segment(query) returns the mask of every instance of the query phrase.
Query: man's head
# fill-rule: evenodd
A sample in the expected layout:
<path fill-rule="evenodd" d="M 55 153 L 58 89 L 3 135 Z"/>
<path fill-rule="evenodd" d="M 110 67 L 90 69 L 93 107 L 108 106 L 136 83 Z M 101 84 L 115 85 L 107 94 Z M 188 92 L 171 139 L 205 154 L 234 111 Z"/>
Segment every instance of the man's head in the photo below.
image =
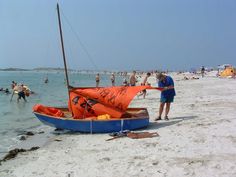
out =
<path fill-rule="evenodd" d="M 159 81 L 163 81 L 164 80 L 166 76 L 164 74 L 160 73 L 159 72 L 156 76 L 156 77 Z"/>
<path fill-rule="evenodd" d="M 152 75 L 151 74 L 149 71 L 147 74 L 148 77 Z"/>
<path fill-rule="evenodd" d="M 136 71 L 134 69 L 133 74 L 136 74 Z"/>

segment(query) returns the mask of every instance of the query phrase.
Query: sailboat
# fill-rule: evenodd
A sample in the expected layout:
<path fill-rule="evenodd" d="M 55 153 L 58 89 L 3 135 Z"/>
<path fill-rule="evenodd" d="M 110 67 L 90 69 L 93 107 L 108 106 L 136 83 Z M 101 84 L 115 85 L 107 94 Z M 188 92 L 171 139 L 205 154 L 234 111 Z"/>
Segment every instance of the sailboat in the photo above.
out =
<path fill-rule="evenodd" d="M 69 85 L 69 81 L 67 71 L 65 52 L 64 48 L 60 15 L 59 3 L 57 6 L 57 12 L 61 43 L 65 72 L 67 86 L 69 99 L 68 103 L 68 107 L 61 108 L 44 106 L 45 105 L 38 104 L 33 107 L 33 112 L 38 119 L 43 123 L 56 128 L 88 133 L 103 133 L 116 132 L 126 130 L 134 130 L 146 127 L 149 125 L 149 116 L 147 108 L 128 108 L 129 104 L 136 95 L 141 91 L 148 89 L 153 89 L 149 86 L 136 86 L 132 87 L 126 86 L 101 87 L 95 88 L 91 87 L 75 88 Z M 160 90 L 162 88 L 154 88 Z"/>

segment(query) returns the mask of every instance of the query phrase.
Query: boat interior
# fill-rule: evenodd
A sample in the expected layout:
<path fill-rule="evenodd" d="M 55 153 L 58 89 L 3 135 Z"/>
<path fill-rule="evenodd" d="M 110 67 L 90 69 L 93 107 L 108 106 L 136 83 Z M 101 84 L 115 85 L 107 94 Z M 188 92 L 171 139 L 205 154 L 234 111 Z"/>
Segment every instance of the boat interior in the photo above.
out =
<path fill-rule="evenodd" d="M 125 119 L 132 118 L 130 119 L 135 118 L 149 118 L 149 116 L 148 112 L 146 108 L 128 108 L 124 114 L 123 114 L 121 118 Z M 65 116 L 64 118 L 71 119 L 73 119 L 72 115 L 68 108 L 56 108 L 58 109 L 62 111 L 63 111 L 63 112 Z"/>

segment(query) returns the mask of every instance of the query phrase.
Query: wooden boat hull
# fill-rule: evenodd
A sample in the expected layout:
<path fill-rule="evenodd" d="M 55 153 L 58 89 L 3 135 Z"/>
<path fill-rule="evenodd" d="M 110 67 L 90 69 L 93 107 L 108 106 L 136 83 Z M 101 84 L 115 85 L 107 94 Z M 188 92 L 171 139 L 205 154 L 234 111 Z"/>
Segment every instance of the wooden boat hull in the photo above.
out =
<path fill-rule="evenodd" d="M 131 108 L 127 110 L 136 111 L 144 111 L 146 112 L 137 117 L 127 118 L 117 119 L 101 120 L 79 119 L 55 117 L 35 112 L 34 113 L 39 120 L 45 124 L 56 128 L 63 129 L 80 132 L 89 133 L 105 133 L 116 132 L 126 130 L 134 130 L 146 127 L 149 125 L 149 116 L 146 108 Z"/>

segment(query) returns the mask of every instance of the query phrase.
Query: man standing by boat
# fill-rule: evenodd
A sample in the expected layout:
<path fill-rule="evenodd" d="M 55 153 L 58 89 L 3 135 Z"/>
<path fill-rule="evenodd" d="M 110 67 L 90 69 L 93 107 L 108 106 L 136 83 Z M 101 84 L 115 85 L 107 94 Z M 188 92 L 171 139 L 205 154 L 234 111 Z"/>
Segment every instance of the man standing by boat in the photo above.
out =
<path fill-rule="evenodd" d="M 170 110 L 170 106 L 171 104 L 174 100 L 174 96 L 176 95 L 174 87 L 174 83 L 173 79 L 169 76 L 165 75 L 161 73 L 158 73 L 157 75 L 158 83 L 158 87 L 164 88 L 163 89 L 163 91 L 161 93 L 160 104 L 159 111 L 159 115 L 155 120 L 155 121 L 160 120 L 163 112 L 164 107 L 165 105 L 165 120 L 169 120 L 168 115 L 168 114 Z"/>

